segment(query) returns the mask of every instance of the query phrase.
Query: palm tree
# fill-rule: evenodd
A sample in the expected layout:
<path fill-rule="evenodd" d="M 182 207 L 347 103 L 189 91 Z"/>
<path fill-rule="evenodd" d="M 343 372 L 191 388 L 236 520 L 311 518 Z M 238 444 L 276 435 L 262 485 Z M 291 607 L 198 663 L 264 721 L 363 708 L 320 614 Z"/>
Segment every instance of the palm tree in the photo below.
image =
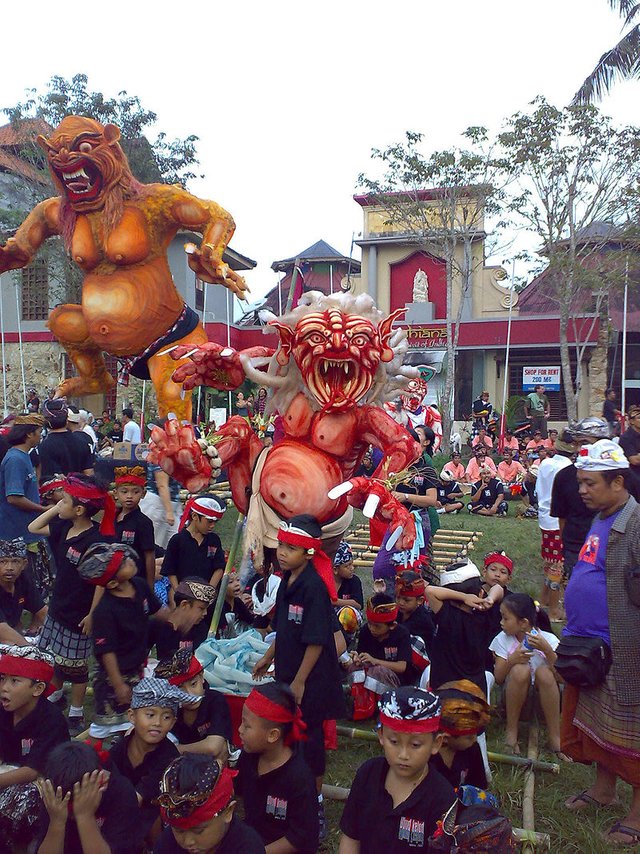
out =
<path fill-rule="evenodd" d="M 625 19 L 623 29 L 630 27 L 617 44 L 601 56 L 594 69 L 571 100 L 573 105 L 587 104 L 600 99 L 608 92 L 616 78 L 631 79 L 640 77 L 640 23 L 633 23 L 640 20 L 640 3 L 633 0 L 609 0 L 609 5 Z"/>

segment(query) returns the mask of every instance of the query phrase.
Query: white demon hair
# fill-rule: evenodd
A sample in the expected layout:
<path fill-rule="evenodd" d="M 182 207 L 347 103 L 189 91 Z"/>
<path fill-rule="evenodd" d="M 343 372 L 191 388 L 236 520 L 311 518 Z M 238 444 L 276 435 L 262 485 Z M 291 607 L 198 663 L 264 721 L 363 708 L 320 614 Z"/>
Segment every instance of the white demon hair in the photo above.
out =
<path fill-rule="evenodd" d="M 265 325 L 264 334 L 273 334 L 278 331 L 267 324 L 273 319 L 292 328 L 307 314 L 329 310 L 337 310 L 343 313 L 361 316 L 378 326 L 386 315 L 376 307 L 372 298 L 366 294 L 355 295 L 343 292 L 326 295 L 318 291 L 311 291 L 302 295 L 297 307 L 279 318 L 269 311 L 261 311 L 258 316 Z M 408 346 L 405 330 L 398 329 L 393 331 L 389 341 L 395 357 L 389 362 L 380 362 L 376 376 L 369 392 L 360 400 L 359 404 L 379 405 L 398 396 L 407 386 L 410 380 L 420 376 L 416 368 L 402 365 Z M 278 365 L 275 354 L 269 361 L 266 374 L 258 369 L 247 359 L 242 360 L 246 375 L 258 384 L 270 387 L 273 391 L 268 404 L 268 412 L 276 410 L 284 413 L 295 396 L 302 390 L 316 409 L 317 405 L 305 387 L 299 370 L 292 357 L 284 368 Z"/>

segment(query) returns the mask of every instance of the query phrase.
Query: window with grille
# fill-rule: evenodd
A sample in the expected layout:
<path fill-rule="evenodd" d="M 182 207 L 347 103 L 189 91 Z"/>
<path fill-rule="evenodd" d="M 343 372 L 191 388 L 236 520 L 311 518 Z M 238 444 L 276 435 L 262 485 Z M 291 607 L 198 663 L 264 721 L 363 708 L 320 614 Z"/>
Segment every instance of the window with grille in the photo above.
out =
<path fill-rule="evenodd" d="M 35 260 L 21 271 L 21 316 L 24 321 L 46 320 L 48 316 L 49 306 L 48 281 L 48 265 L 45 259 L 40 258 Z"/>

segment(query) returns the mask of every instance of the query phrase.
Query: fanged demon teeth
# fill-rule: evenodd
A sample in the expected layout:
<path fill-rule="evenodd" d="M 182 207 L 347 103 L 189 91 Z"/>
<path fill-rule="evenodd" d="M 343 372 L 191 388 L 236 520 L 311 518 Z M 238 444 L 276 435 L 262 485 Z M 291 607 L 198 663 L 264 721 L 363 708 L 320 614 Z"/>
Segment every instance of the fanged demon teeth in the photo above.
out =
<path fill-rule="evenodd" d="M 68 182 L 78 177 L 83 177 L 89 180 L 89 177 L 83 168 L 82 168 L 77 171 L 72 173 L 64 173 L 63 176 L 65 181 Z"/>

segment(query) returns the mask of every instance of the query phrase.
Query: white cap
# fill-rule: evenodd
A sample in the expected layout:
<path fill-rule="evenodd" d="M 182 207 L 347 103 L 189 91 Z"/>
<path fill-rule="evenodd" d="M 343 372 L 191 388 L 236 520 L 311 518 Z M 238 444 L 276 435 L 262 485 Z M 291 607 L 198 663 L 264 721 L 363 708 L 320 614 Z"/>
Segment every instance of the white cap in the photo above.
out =
<path fill-rule="evenodd" d="M 590 445 L 582 446 L 576 459 L 575 465 L 577 469 L 592 471 L 615 471 L 629 468 L 629 463 L 623 450 L 617 442 L 607 439 L 602 439 Z"/>
<path fill-rule="evenodd" d="M 467 559 L 451 565 L 451 569 L 441 572 L 440 577 L 440 584 L 444 586 L 452 584 L 457 584 L 476 577 L 480 577 L 480 573 L 477 566 L 471 561 Z"/>

